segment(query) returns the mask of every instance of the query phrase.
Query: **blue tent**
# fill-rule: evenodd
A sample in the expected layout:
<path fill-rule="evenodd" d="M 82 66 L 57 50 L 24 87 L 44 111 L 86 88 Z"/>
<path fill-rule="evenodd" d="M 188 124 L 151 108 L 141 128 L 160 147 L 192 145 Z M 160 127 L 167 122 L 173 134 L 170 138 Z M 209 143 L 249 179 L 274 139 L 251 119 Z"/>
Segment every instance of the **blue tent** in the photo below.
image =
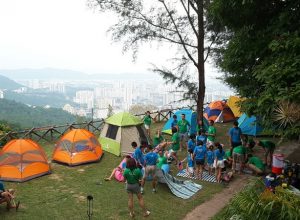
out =
<path fill-rule="evenodd" d="M 260 135 L 262 133 L 263 129 L 259 124 L 257 119 L 256 116 L 250 116 L 252 117 L 246 116 L 248 115 L 244 113 L 238 120 L 239 126 L 241 129 L 243 134 L 245 134 L 255 136 Z"/>
<path fill-rule="evenodd" d="M 197 132 L 197 113 L 190 109 L 182 109 L 175 112 L 175 115 L 177 115 L 178 122 L 181 118 L 181 114 L 185 114 L 186 118 L 186 119 L 190 124 L 191 125 L 189 134 L 196 134 Z M 173 120 L 172 116 L 165 124 L 162 130 L 163 133 L 172 135 L 171 129 L 171 125 L 173 121 Z M 207 131 L 208 128 L 208 121 L 204 118 L 203 117 L 204 122 L 204 126 Z"/>

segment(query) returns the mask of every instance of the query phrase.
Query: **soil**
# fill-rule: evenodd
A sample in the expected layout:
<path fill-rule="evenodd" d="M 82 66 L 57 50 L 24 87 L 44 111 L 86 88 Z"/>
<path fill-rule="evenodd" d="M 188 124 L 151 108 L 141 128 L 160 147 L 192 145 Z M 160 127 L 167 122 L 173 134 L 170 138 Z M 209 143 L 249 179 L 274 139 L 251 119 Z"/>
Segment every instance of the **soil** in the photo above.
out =
<path fill-rule="evenodd" d="M 221 192 L 214 195 L 211 199 L 204 203 L 198 206 L 184 217 L 184 220 L 206 220 L 211 218 L 219 212 L 228 204 L 230 200 L 236 193 L 240 192 L 247 183 L 251 177 L 251 176 L 243 174 L 245 175 L 237 175 L 232 182 L 229 183 L 228 187 Z M 276 148 L 275 153 L 280 153 L 284 154 L 286 159 L 292 162 L 300 163 L 300 142 L 288 142 L 283 144 Z M 263 152 L 262 148 L 257 148 L 255 154 L 262 158 Z"/>

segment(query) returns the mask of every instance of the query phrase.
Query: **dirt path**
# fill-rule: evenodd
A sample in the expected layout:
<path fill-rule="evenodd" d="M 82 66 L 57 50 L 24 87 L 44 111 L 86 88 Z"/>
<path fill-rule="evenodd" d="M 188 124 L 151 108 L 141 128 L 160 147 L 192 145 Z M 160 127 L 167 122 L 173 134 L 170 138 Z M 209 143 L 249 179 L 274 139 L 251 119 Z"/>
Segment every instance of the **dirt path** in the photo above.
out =
<path fill-rule="evenodd" d="M 234 180 L 221 192 L 216 194 L 208 201 L 196 207 L 193 211 L 189 213 L 185 216 L 184 220 L 204 220 L 212 218 L 212 217 L 220 211 L 228 204 L 229 200 L 233 197 L 235 193 L 239 192 L 246 184 L 249 177 L 250 176 L 243 175 L 239 175 L 241 176 L 236 176 Z"/>

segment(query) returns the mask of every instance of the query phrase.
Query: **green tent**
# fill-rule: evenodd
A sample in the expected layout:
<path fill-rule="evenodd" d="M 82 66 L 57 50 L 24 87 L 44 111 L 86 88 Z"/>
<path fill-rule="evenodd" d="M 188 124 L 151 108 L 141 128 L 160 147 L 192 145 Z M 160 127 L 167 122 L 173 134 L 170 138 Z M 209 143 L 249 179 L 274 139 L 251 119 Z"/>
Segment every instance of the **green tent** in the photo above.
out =
<path fill-rule="evenodd" d="M 105 123 L 99 138 L 99 142 L 101 143 L 102 149 L 115 155 L 119 156 L 122 154 L 126 154 L 130 153 L 134 150 L 131 146 L 131 142 L 135 141 L 139 146 L 142 140 L 147 141 L 146 133 L 141 119 L 126 112 L 122 112 L 113 115 L 105 120 Z"/>

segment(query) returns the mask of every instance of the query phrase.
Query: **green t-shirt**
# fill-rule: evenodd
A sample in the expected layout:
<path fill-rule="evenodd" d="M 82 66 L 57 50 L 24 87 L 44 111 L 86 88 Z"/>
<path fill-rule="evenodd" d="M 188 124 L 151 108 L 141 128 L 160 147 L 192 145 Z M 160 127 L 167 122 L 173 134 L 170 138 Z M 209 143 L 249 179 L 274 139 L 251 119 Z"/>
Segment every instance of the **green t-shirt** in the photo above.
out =
<path fill-rule="evenodd" d="M 275 144 L 273 142 L 266 140 L 261 140 L 260 142 L 259 140 L 259 145 L 263 147 L 263 148 L 274 149 L 275 148 Z"/>
<path fill-rule="evenodd" d="M 264 165 L 261 159 L 257 158 L 259 157 L 252 156 L 249 160 L 248 162 L 249 164 L 253 164 L 253 165 L 262 170 L 264 169 Z"/>
<path fill-rule="evenodd" d="M 171 138 L 172 142 L 172 150 L 177 151 L 179 150 L 180 146 L 180 137 L 178 132 L 174 133 L 172 136 L 172 140 Z"/>
<path fill-rule="evenodd" d="M 207 139 L 210 141 L 215 141 L 215 136 L 211 136 L 210 135 L 210 134 L 214 134 L 215 135 L 216 133 L 216 128 L 213 126 L 209 126 L 208 129 L 208 134 Z"/>
<path fill-rule="evenodd" d="M 145 116 L 144 119 L 144 124 L 147 125 L 151 125 L 151 120 L 152 120 L 150 116 Z"/>
<path fill-rule="evenodd" d="M 158 159 L 157 166 L 160 170 L 163 164 L 167 164 L 167 158 L 164 156 L 159 156 Z"/>
<path fill-rule="evenodd" d="M 164 139 L 162 136 L 158 137 L 159 136 L 154 136 L 153 141 L 153 146 L 156 146 L 161 143 Z"/>
<path fill-rule="evenodd" d="M 235 147 L 233 150 L 234 153 L 243 154 L 247 153 L 246 152 L 246 148 L 244 146 L 240 145 L 240 146 Z"/>
<path fill-rule="evenodd" d="M 190 126 L 190 123 L 185 119 L 183 120 L 179 120 L 177 124 L 177 125 L 179 129 L 179 133 L 186 133 L 188 130 L 188 128 L 186 127 Z"/>
<path fill-rule="evenodd" d="M 123 175 L 125 179 L 126 179 L 128 184 L 134 184 L 139 183 L 139 181 L 142 177 L 142 173 L 140 169 L 137 168 L 133 170 L 131 170 L 127 168 L 124 171 Z"/>
<path fill-rule="evenodd" d="M 227 159 L 231 157 L 231 152 L 232 151 L 228 150 L 225 152 L 224 159 Z"/>

